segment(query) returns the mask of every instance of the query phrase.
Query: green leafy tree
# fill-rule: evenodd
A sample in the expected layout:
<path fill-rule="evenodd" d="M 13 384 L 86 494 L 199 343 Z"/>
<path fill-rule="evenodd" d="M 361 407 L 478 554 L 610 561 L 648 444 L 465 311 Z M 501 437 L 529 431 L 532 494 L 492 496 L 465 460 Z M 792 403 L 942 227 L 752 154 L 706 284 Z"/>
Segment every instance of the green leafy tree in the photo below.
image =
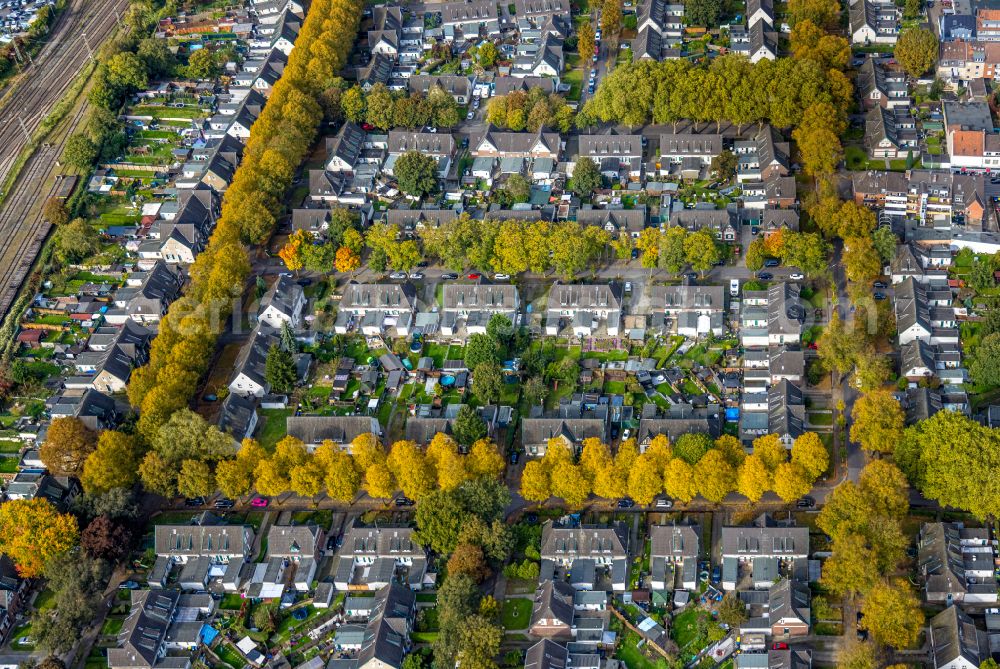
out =
<path fill-rule="evenodd" d="M 499 401 L 503 386 L 503 374 L 499 364 L 493 361 L 487 361 L 477 366 L 473 374 L 472 389 L 474 394 L 485 404 L 492 404 Z"/>
<path fill-rule="evenodd" d="M 272 344 L 268 351 L 265 363 L 265 378 L 272 389 L 281 393 L 287 393 L 294 389 L 297 379 L 297 371 L 292 353 L 276 344 Z"/>
<path fill-rule="evenodd" d="M 214 78 L 218 76 L 220 70 L 213 52 L 206 48 L 196 50 L 190 55 L 187 65 L 185 69 L 188 77 L 194 79 L 206 80 Z"/>
<path fill-rule="evenodd" d="M 692 268 L 702 273 L 706 272 L 717 262 L 721 259 L 721 252 L 713 234 L 708 229 L 702 229 L 687 235 L 684 241 L 685 258 Z"/>
<path fill-rule="evenodd" d="M 595 161 L 587 157 L 583 157 L 576 163 L 572 178 L 572 184 L 573 192 L 582 198 L 589 197 L 593 192 L 601 187 L 602 183 L 602 177 L 598 166 Z"/>
<path fill-rule="evenodd" d="M 973 351 L 970 369 L 970 376 L 979 384 L 994 387 L 1000 385 L 1000 333 L 994 333 L 985 337 Z"/>
<path fill-rule="evenodd" d="M 414 197 L 422 197 L 433 192 L 437 189 L 437 163 L 433 157 L 416 151 L 407 151 L 397 160 L 393 170 L 400 188 L 403 192 Z"/>
<path fill-rule="evenodd" d="M 921 76 L 933 67 L 936 62 L 938 54 L 938 43 L 934 33 L 927 29 L 916 27 L 904 30 L 899 37 L 894 50 L 895 57 L 910 76 L 915 78 Z"/>
<path fill-rule="evenodd" d="M 713 28 L 717 26 L 719 22 L 723 8 L 722 0 L 695 0 L 685 3 L 685 18 L 688 24 L 708 28 Z"/>
<path fill-rule="evenodd" d="M 487 334 L 476 333 L 470 336 L 467 343 L 465 353 L 465 361 L 469 369 L 475 373 L 480 365 L 488 362 L 493 363 L 499 362 L 499 346 L 498 342 Z"/>
<path fill-rule="evenodd" d="M 71 136 L 67 142 L 63 152 L 63 160 L 70 165 L 82 169 L 87 169 L 91 168 L 97 159 L 99 151 L 99 147 L 86 135 L 78 133 Z"/>
<path fill-rule="evenodd" d="M 889 264 L 895 255 L 898 239 L 889 226 L 880 226 L 873 232 L 873 244 L 881 259 L 883 264 Z"/>
<path fill-rule="evenodd" d="M 487 426 L 475 408 L 467 404 L 463 404 L 458 413 L 452 427 L 455 438 L 460 444 L 466 445 L 470 445 L 483 438 L 487 435 L 488 430 Z"/>
<path fill-rule="evenodd" d="M 477 60 L 480 66 L 484 68 L 492 68 L 495 64 L 498 57 L 499 53 L 495 45 L 491 42 L 485 42 L 478 48 L 477 55 Z"/>
<path fill-rule="evenodd" d="M 108 81 L 111 85 L 128 94 L 145 89 L 148 85 L 148 73 L 145 65 L 136 54 L 126 51 L 122 51 L 111 57 L 106 64 Z"/>
<path fill-rule="evenodd" d="M 718 179 L 724 182 L 730 182 L 736 175 L 738 160 L 735 154 L 727 149 L 723 151 L 712 159 L 711 165 L 711 169 Z"/>

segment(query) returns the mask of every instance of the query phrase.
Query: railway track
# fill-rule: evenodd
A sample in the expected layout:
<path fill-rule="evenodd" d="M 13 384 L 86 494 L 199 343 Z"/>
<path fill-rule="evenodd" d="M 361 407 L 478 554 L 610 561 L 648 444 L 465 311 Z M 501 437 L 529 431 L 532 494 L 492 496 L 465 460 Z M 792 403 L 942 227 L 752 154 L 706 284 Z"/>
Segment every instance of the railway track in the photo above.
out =
<path fill-rule="evenodd" d="M 66 142 L 83 120 L 87 105 L 81 105 L 72 118 L 68 132 L 64 133 L 60 141 L 43 146 L 29 159 L 13 187 L 14 192 L 9 196 L 0 209 L 0 266 L 3 270 L 3 277 L 0 283 L 0 314 L 6 315 L 28 275 L 51 228 L 51 224 L 43 219 L 40 204 L 56 193 L 58 186 L 55 180 L 49 179 Z"/>
<path fill-rule="evenodd" d="M 64 96 L 73 79 L 89 58 L 91 48 L 95 49 L 112 33 L 118 17 L 127 5 L 127 0 L 74 0 L 61 17 L 47 43 L 22 75 L 22 79 L 6 98 L 0 111 L 0 183 L 6 178 L 17 157 L 54 104 Z"/>
<path fill-rule="evenodd" d="M 44 47 L 0 106 L 0 182 L 6 179 L 16 160 L 51 109 L 67 92 L 74 78 L 90 57 L 92 49 L 97 49 L 115 28 L 117 18 L 127 5 L 128 0 L 73 0 Z M 82 122 L 87 105 L 79 105 L 69 120 L 68 131 L 60 133 L 60 139 L 35 150 L 22 169 L 0 209 L 0 314 L 6 315 L 31 269 L 51 228 L 41 215 L 42 203 L 56 192 L 57 185 L 52 177 L 57 171 L 57 163 L 67 140 Z"/>

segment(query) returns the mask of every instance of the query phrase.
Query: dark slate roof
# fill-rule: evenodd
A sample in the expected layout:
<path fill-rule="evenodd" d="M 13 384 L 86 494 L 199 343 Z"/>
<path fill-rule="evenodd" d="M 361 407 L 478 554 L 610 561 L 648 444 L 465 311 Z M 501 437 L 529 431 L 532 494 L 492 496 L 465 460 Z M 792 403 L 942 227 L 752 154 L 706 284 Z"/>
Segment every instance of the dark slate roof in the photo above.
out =
<path fill-rule="evenodd" d="M 563 581 L 556 581 L 548 580 L 539 585 L 535 593 L 530 626 L 533 626 L 542 620 L 550 621 L 558 620 L 568 627 L 572 626 L 574 615 L 574 588 Z"/>

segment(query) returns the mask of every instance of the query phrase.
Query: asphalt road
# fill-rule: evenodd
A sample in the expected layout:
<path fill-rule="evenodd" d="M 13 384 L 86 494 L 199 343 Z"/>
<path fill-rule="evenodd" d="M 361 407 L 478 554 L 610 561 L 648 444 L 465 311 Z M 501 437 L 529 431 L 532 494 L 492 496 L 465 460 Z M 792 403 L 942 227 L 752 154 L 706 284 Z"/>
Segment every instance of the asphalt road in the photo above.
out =
<path fill-rule="evenodd" d="M 57 25 L 47 44 L 4 100 L 0 112 L 0 182 L 6 177 L 17 157 L 41 122 L 68 90 L 73 79 L 87 61 L 91 48 L 95 49 L 111 34 L 118 16 L 127 4 L 127 0 L 74 0 Z M 60 141 L 41 146 L 26 163 L 12 189 L 12 194 L 0 207 L 0 267 L 5 268 L 0 286 L 0 314 L 7 314 L 37 255 L 51 226 L 41 218 L 41 203 L 56 192 L 50 178 L 59 172 L 58 161 L 68 133 Z M 71 118 L 71 129 L 82 121 L 85 106 L 81 106 Z"/>

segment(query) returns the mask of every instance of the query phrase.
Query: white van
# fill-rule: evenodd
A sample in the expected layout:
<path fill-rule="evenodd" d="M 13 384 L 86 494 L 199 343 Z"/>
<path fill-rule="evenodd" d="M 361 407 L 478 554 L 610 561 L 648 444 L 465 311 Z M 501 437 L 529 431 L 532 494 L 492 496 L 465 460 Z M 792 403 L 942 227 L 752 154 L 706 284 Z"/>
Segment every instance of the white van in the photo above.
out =
<path fill-rule="evenodd" d="M 740 292 L 740 283 L 739 279 L 730 279 L 730 294 L 733 298 L 739 296 Z"/>

